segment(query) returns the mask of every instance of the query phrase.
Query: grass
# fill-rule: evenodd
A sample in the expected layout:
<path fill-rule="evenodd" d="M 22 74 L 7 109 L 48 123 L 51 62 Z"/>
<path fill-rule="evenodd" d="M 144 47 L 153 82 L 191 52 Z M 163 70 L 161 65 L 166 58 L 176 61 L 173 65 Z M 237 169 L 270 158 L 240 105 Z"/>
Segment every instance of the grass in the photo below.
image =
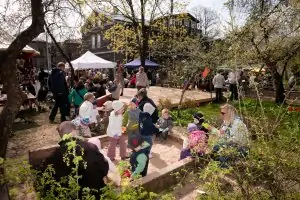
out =
<path fill-rule="evenodd" d="M 213 125 L 217 125 L 218 120 L 220 120 L 220 104 L 209 103 L 202 106 L 193 108 L 185 109 L 181 109 L 178 116 L 178 109 L 171 110 L 171 115 L 175 121 L 175 125 L 186 127 L 188 123 L 193 123 L 193 113 L 200 112 L 204 114 L 206 120 Z M 275 120 L 279 116 L 284 115 L 284 120 L 288 120 L 290 116 L 296 117 L 298 116 L 300 124 L 300 112 L 296 112 L 288 113 L 288 105 L 278 105 L 272 101 L 264 100 L 262 103 L 263 111 L 266 117 L 271 120 Z M 259 103 L 255 100 L 251 99 L 245 99 L 240 103 L 240 107 L 238 101 L 230 103 L 238 109 L 239 113 L 240 111 L 244 114 L 250 115 L 256 117 L 262 117 L 262 110 Z"/>

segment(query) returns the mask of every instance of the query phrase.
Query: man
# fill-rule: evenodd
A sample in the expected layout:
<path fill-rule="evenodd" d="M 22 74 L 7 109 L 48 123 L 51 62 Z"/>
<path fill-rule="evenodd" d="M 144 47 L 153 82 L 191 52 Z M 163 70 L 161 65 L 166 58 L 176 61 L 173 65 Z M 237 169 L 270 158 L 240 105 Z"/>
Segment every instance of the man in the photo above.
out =
<path fill-rule="evenodd" d="M 50 91 L 52 92 L 55 100 L 55 104 L 53 108 L 49 117 L 50 122 L 53 123 L 56 115 L 59 107 L 60 111 L 61 117 L 61 122 L 66 121 L 66 117 L 69 116 L 69 108 L 68 95 L 69 93 L 64 71 L 65 69 L 65 65 L 63 62 L 59 62 L 61 63 L 58 63 L 57 67 L 53 69 L 49 78 L 48 83 Z"/>
<path fill-rule="evenodd" d="M 230 85 L 230 89 L 231 93 L 230 99 L 231 101 L 234 100 L 238 100 L 237 82 L 238 80 L 237 74 L 231 71 L 228 75 L 228 81 Z"/>
<path fill-rule="evenodd" d="M 43 68 L 40 68 L 40 71 L 38 75 L 38 79 L 40 83 L 41 87 L 45 86 L 46 84 L 45 78 L 48 78 L 48 73 L 45 72 Z"/>
<path fill-rule="evenodd" d="M 143 67 L 141 66 L 139 69 L 139 71 L 136 75 L 136 85 L 138 92 L 141 88 L 145 88 L 149 86 L 149 80 L 146 73 L 145 72 Z"/>
<path fill-rule="evenodd" d="M 225 78 L 224 77 L 221 73 L 221 70 L 219 70 L 215 76 L 214 75 L 213 82 L 212 80 L 215 89 L 216 95 L 216 102 L 218 103 L 222 101 L 222 92 L 223 86 L 225 82 Z"/>
<path fill-rule="evenodd" d="M 147 95 L 147 90 L 144 88 L 143 88 L 139 90 L 137 94 L 137 98 L 139 99 L 139 103 L 138 106 L 141 111 L 144 112 L 144 106 L 146 103 L 150 103 L 155 109 L 155 110 L 151 116 L 152 120 L 152 121 L 155 125 L 156 123 L 157 122 L 159 118 L 158 115 L 158 111 L 157 107 L 152 99 L 150 99 Z"/>
<path fill-rule="evenodd" d="M 124 79 L 126 78 L 126 74 L 125 70 L 120 61 L 117 61 L 117 70 L 116 77 L 117 83 L 119 83 L 121 87 L 121 92 L 120 96 L 123 96 L 123 92 L 125 85 Z"/>
<path fill-rule="evenodd" d="M 88 188 L 91 189 L 91 195 L 95 195 L 95 199 L 100 199 L 101 191 L 106 185 L 104 179 L 108 175 L 109 167 L 109 163 L 105 156 L 100 152 L 98 147 L 93 143 L 87 141 L 79 137 L 75 125 L 69 121 L 62 122 L 57 129 L 62 139 L 66 134 L 70 134 L 72 136 L 70 138 L 63 140 L 59 142 L 59 146 L 43 163 L 40 170 L 44 171 L 50 164 L 55 171 L 52 177 L 59 182 L 63 178 L 69 179 L 69 176 L 76 167 L 73 161 L 73 150 L 69 151 L 68 149 L 71 148 L 70 144 L 71 140 L 76 142 L 75 151 L 76 156 L 82 156 L 82 161 L 78 160 L 78 176 L 80 177 L 78 180 L 78 185 L 80 186 L 79 193 L 79 199 L 82 199 L 83 191 L 84 188 Z M 46 193 L 53 185 L 49 185 L 45 184 L 43 189 Z M 62 187 L 69 187 L 68 182 L 60 182 L 62 185 Z M 69 199 L 73 199 L 75 197 L 68 196 Z M 67 163 L 69 158 L 70 163 Z M 68 195 L 73 195 L 69 193 Z"/>

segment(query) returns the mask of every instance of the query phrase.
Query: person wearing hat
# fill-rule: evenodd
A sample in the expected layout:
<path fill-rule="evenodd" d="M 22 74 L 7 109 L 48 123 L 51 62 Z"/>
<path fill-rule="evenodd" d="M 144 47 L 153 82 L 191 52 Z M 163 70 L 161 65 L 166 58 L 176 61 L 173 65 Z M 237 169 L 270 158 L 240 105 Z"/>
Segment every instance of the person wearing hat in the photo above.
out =
<path fill-rule="evenodd" d="M 149 154 L 150 144 L 143 140 L 143 139 L 140 134 L 133 134 L 128 141 L 128 148 L 132 149 L 132 153 L 130 157 L 130 162 L 132 174 L 131 175 L 131 179 L 133 179 L 139 176 L 141 176 L 143 177 L 147 175 L 149 160 Z"/>
<path fill-rule="evenodd" d="M 153 124 L 151 116 L 155 110 L 155 106 L 154 108 L 150 103 L 146 103 L 143 108 L 144 112 L 141 112 L 139 116 L 139 123 L 140 133 L 143 139 L 150 144 L 149 153 L 151 158 L 152 156 L 150 152 L 151 152 L 151 148 L 153 144 L 153 136 L 160 131 L 159 130 L 154 124 Z"/>
<path fill-rule="evenodd" d="M 188 125 L 187 130 L 189 134 L 188 137 L 187 147 L 183 148 L 180 155 L 180 160 L 181 160 L 188 157 L 192 157 L 203 156 L 206 152 L 208 148 L 207 145 L 206 140 L 206 136 L 204 131 L 200 131 L 195 123 L 191 123 L 189 124 Z"/>
<path fill-rule="evenodd" d="M 124 103 L 118 100 L 112 102 L 112 106 L 113 110 L 110 114 L 109 118 L 109 122 L 107 130 L 107 134 L 109 137 L 109 145 L 107 155 L 113 162 L 115 159 L 117 143 L 120 147 L 120 155 L 122 160 L 126 160 L 126 149 L 125 138 L 122 134 L 123 110 L 124 112 Z"/>
<path fill-rule="evenodd" d="M 202 113 L 198 112 L 199 113 L 194 113 L 193 116 L 194 120 L 194 124 L 196 124 L 198 129 L 207 133 L 210 131 L 206 128 L 205 128 L 206 126 L 204 122 L 205 122 L 204 115 Z"/>

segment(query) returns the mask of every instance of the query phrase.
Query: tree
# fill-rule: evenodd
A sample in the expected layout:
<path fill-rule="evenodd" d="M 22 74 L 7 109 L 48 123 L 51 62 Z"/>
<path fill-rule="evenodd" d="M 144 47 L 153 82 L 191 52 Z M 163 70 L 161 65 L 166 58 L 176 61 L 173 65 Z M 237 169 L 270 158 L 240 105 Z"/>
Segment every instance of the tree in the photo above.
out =
<path fill-rule="evenodd" d="M 45 17 L 44 6 L 42 0 L 31 0 L 30 4 L 31 10 L 31 25 L 20 33 L 9 46 L 6 50 L 0 52 L 0 74 L 3 85 L 3 89 L 7 92 L 7 102 L 4 107 L 0 115 L 0 157 L 5 157 L 9 133 L 11 130 L 13 122 L 22 102 L 23 96 L 17 81 L 16 70 L 17 72 L 16 62 L 17 58 L 24 47 L 41 33 L 44 32 Z"/>
<path fill-rule="evenodd" d="M 216 11 L 215 11 L 212 9 L 200 6 L 198 6 L 193 8 L 192 8 L 191 12 L 199 21 L 198 27 L 202 30 L 202 36 L 205 38 L 211 39 L 215 38 L 220 35 L 219 24 L 220 26 L 220 21 L 219 16 Z"/>
<path fill-rule="evenodd" d="M 231 11 L 237 11 L 247 13 L 247 19 L 245 24 L 242 28 L 237 27 L 233 27 L 229 37 L 232 42 L 232 50 L 235 54 L 233 58 L 238 62 L 248 64 L 249 62 L 256 63 L 264 63 L 270 70 L 275 83 L 276 101 L 277 103 L 281 103 L 285 100 L 283 80 L 284 74 L 299 50 L 300 50 L 300 31 L 300 26 L 299 22 L 300 14 L 299 9 L 292 5 L 286 5 L 286 1 L 280 0 L 253 0 L 249 1 L 229 1 L 227 5 Z"/>
<path fill-rule="evenodd" d="M 141 59 L 141 64 L 144 65 L 149 52 L 149 42 L 152 34 L 155 28 L 156 19 L 170 14 L 169 4 L 164 1 L 160 0 L 141 0 L 137 1 L 127 0 L 123 0 L 111 1 L 113 0 L 105 2 L 108 3 L 114 8 L 118 8 L 117 11 L 119 14 L 123 15 L 128 23 L 120 23 L 114 24 L 114 26 L 106 32 L 105 38 L 111 42 L 113 46 L 111 48 L 116 51 L 126 49 L 129 54 L 136 54 L 136 49 Z M 177 4 L 176 10 L 180 10 L 181 5 Z M 175 3 L 171 2 L 172 6 Z M 103 4 L 98 5 L 102 6 Z"/>
<path fill-rule="evenodd" d="M 9 134 L 11 131 L 13 122 L 19 110 L 25 96 L 21 89 L 17 80 L 17 67 L 16 62 L 23 48 L 35 38 L 45 31 L 43 27 L 47 27 L 47 33 L 51 33 L 53 40 L 62 39 L 62 36 L 67 36 L 73 34 L 78 27 L 75 27 L 75 22 L 68 21 L 68 16 L 76 17 L 82 17 L 84 16 L 82 11 L 87 1 L 59 0 L 46 1 L 38 0 L 22 0 L 18 1 L 8 0 L 1 1 L 0 14 L 0 22 L 3 28 L 9 31 L 11 35 L 15 34 L 16 36 L 10 44 L 8 48 L 0 52 L 0 77 L 3 84 L 3 88 L 7 95 L 7 100 L 0 114 L 0 157 L 5 157 Z M 68 30 L 70 34 L 66 34 Z"/>

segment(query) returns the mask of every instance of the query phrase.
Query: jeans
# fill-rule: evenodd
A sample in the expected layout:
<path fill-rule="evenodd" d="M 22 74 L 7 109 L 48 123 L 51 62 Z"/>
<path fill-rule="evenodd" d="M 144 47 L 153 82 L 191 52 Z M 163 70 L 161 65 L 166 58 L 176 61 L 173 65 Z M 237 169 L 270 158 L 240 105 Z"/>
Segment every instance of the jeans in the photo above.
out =
<path fill-rule="evenodd" d="M 221 147 L 226 148 L 230 147 L 235 149 L 237 151 L 239 159 L 240 158 L 245 158 L 248 154 L 249 148 L 244 146 L 240 146 L 232 142 L 228 142 L 230 143 L 222 143 L 218 144 L 213 147 L 213 153 L 217 154 L 217 157 L 216 155 L 215 160 L 220 162 L 220 167 L 223 168 L 228 168 L 230 161 L 235 160 L 233 159 L 237 157 L 234 155 L 221 155 L 220 156 L 219 151 Z"/>
<path fill-rule="evenodd" d="M 235 84 L 230 84 L 230 89 L 231 93 L 230 100 L 238 100 L 238 96 L 237 85 Z"/>
<path fill-rule="evenodd" d="M 221 102 L 222 98 L 222 88 L 215 88 L 216 96 L 216 102 Z"/>
<path fill-rule="evenodd" d="M 144 136 L 142 135 L 143 140 L 147 142 L 148 144 L 149 142 L 150 147 L 149 148 L 149 152 L 148 152 L 149 154 L 153 145 L 153 140 L 152 136 Z"/>
<path fill-rule="evenodd" d="M 66 121 L 66 116 L 69 116 L 69 107 L 68 109 L 69 104 L 68 100 L 68 96 L 63 94 L 58 94 L 60 95 L 55 95 L 54 100 L 55 98 L 55 103 L 54 107 L 53 107 L 49 117 L 49 120 L 54 121 L 55 118 L 59 107 L 60 110 L 61 118 L 61 122 Z"/>

